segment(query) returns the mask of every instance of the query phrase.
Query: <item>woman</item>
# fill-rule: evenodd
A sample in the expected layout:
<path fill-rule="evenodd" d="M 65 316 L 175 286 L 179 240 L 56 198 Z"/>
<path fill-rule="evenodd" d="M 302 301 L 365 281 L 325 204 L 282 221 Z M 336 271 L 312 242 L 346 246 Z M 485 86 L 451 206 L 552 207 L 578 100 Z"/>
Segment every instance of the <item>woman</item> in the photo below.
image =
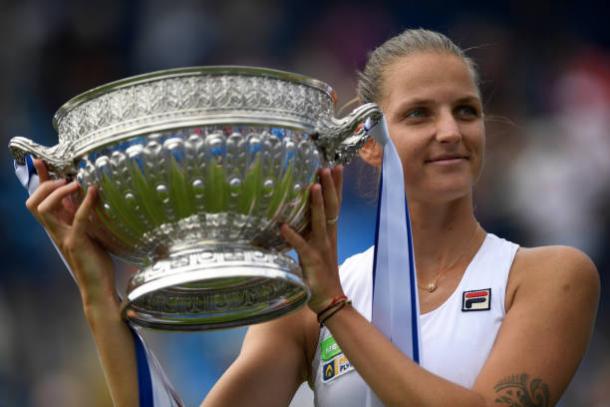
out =
<path fill-rule="evenodd" d="M 340 206 L 341 168 L 320 170 L 320 183 L 311 187 L 312 232 L 304 238 L 283 224 L 282 236 L 297 249 L 312 296 L 307 308 L 280 319 L 250 327 L 239 356 L 206 397 L 203 406 L 286 406 L 303 380 L 314 385 L 318 405 L 364 405 L 364 381 L 386 405 L 424 406 L 477 405 L 551 406 L 557 402 L 576 370 L 590 338 L 599 294 L 599 279 L 594 264 L 580 251 L 566 247 L 523 248 L 486 233 L 474 218 L 472 190 L 481 170 L 485 142 L 483 112 L 474 66 L 458 47 L 441 34 L 423 30 L 408 30 L 379 47 L 370 58 L 359 85 L 360 99 L 378 103 L 384 111 L 389 131 L 403 164 L 410 206 L 421 311 L 423 363 L 421 367 L 404 355 L 369 322 L 372 250 L 351 257 L 338 272 L 336 250 L 336 220 Z M 87 237 L 83 229 L 97 195 L 92 187 L 75 213 L 61 202 L 80 187 L 76 184 L 50 180 L 42 162 L 36 164 L 42 183 L 26 204 L 62 250 L 77 276 L 85 314 L 95 339 L 112 398 L 118 406 L 138 406 L 136 366 L 131 332 L 120 318 L 109 256 Z M 373 166 L 380 166 L 382 149 L 372 140 L 361 151 L 362 160 Z M 321 371 L 325 361 L 341 356 L 344 370 L 328 375 Z M 353 306 L 341 299 L 344 294 L 353 301 Z M 322 318 L 325 326 L 321 330 L 317 316 Z"/>

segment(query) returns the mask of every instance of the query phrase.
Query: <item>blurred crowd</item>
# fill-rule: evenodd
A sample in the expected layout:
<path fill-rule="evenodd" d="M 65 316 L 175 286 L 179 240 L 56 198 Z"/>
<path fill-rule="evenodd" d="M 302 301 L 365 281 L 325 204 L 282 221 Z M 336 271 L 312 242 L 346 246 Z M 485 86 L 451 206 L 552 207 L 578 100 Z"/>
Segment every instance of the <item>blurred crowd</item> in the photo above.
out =
<path fill-rule="evenodd" d="M 610 284 L 610 181 L 610 29 L 600 16 L 604 10 L 586 2 L 510 1 L 499 4 L 481 1 L 447 2 L 280 0 L 173 1 L 65 0 L 2 0 L 0 7 L 0 133 L 5 146 L 14 135 L 27 136 L 46 146 L 58 143 L 50 120 L 62 102 L 92 87 L 130 75 L 179 66 L 234 64 L 259 65 L 297 72 L 326 81 L 338 92 L 340 106 L 355 96 L 356 70 L 361 69 L 370 49 L 407 27 L 424 27 L 444 32 L 467 50 L 480 66 L 488 130 L 486 166 L 475 193 L 477 214 L 485 229 L 524 245 L 567 244 L 583 249 L 597 264 L 603 285 L 598 320 L 590 349 L 561 404 L 565 406 L 610 406 Z M 109 406 L 110 402 L 74 284 L 43 231 L 24 208 L 26 195 L 14 176 L 11 159 L 6 150 L 1 155 L 0 233 L 3 264 L 0 274 L 0 406 Z M 147 337 L 188 406 L 197 404 L 239 351 L 243 328 L 220 332 L 184 334 L 148 332 Z M 375 203 L 370 192 L 375 177 L 356 161 L 347 169 L 345 199 L 340 226 L 340 256 L 341 260 L 373 244 Z"/>

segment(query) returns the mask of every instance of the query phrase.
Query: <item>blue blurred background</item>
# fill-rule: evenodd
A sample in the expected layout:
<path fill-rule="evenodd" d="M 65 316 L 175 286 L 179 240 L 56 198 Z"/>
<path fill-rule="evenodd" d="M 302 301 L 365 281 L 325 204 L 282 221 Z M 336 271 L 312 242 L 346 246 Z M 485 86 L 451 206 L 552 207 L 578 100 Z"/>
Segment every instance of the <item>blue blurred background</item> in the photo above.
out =
<path fill-rule="evenodd" d="M 5 146 L 11 136 L 23 135 L 50 146 L 58 142 L 50 120 L 62 102 L 92 87 L 130 75 L 179 66 L 222 64 L 260 65 L 298 72 L 326 81 L 337 90 L 340 105 L 355 97 L 355 71 L 361 68 L 370 49 L 407 27 L 422 27 L 445 32 L 474 57 L 481 68 L 488 121 L 488 150 L 485 172 L 476 189 L 476 212 L 482 224 L 490 231 L 525 245 L 568 244 L 581 248 L 593 258 L 602 275 L 602 301 L 591 347 L 563 401 L 564 406 L 610 406 L 610 309 L 608 299 L 610 216 L 610 34 L 604 2 L 578 1 L 516 0 L 499 3 L 484 1 L 333 1 L 309 0 L 145 1 L 91 0 L 87 1 L 2 0 L 0 7 L 0 130 Z M 25 193 L 14 177 L 9 154 L 1 154 L 0 234 L 3 263 L 0 280 L 0 406 L 110 406 L 92 339 L 82 316 L 78 292 L 45 235 L 24 207 Z M 147 336 L 187 405 L 197 405 L 237 353 L 245 330 L 239 329 L 220 332 L 185 334 L 148 332 Z M 347 170 L 344 206 L 340 223 L 340 258 L 345 258 L 370 246 L 373 239 L 375 204 L 375 174 L 356 161 Z M 311 405 L 306 395 L 293 403 L 297 406 Z"/>

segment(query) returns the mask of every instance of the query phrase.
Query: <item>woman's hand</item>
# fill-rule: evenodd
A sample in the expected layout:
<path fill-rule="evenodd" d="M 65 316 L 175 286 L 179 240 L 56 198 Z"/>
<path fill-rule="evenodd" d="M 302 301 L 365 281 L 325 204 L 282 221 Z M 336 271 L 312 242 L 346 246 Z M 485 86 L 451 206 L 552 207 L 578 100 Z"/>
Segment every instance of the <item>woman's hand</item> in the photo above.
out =
<path fill-rule="evenodd" d="M 311 310 L 317 313 L 327 306 L 334 297 L 343 294 L 338 272 L 337 249 L 337 221 L 340 209 L 343 174 L 343 166 L 337 166 L 332 169 L 324 168 L 319 171 L 320 182 L 312 185 L 310 191 L 311 224 L 310 233 L 305 237 L 301 236 L 286 224 L 282 225 L 280 230 L 283 237 L 297 251 L 300 263 L 303 269 L 305 281 L 311 290 L 312 295 L 308 304 Z"/>
<path fill-rule="evenodd" d="M 41 223 L 64 256 L 75 275 L 80 290 L 84 305 L 87 306 L 110 299 L 115 302 L 114 273 L 112 260 L 106 251 L 86 233 L 86 227 L 97 197 L 97 192 L 93 186 L 89 188 L 80 206 L 74 203 L 72 198 L 74 194 L 80 191 L 80 185 L 75 181 L 66 184 L 66 179 L 50 180 L 47 168 L 41 160 L 35 160 L 34 164 L 40 179 L 40 185 L 25 203 L 27 207 L 37 220 Z"/>

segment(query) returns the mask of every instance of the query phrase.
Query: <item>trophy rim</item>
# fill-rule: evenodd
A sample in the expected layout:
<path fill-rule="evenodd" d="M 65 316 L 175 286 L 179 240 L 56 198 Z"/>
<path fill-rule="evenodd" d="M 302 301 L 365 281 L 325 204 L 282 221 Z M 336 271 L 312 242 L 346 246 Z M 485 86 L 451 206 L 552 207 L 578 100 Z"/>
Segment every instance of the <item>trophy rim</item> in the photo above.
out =
<path fill-rule="evenodd" d="M 331 98 L 334 105 L 337 101 L 337 96 L 335 90 L 325 82 L 305 75 L 271 68 L 237 65 L 214 65 L 210 66 L 200 66 L 173 68 L 141 74 L 124 78 L 95 87 L 80 94 L 68 100 L 54 114 L 52 123 L 55 130 L 59 129 L 59 123 L 66 115 L 79 106 L 101 95 L 124 88 L 159 80 L 198 75 L 243 75 L 275 78 L 312 87 L 324 92 Z"/>
<path fill-rule="evenodd" d="M 225 329 L 264 322 L 294 312 L 304 306 L 311 297 L 311 291 L 305 283 L 300 270 L 296 273 L 292 270 L 276 266 L 249 264 L 223 266 L 202 268 L 163 276 L 130 288 L 121 305 L 121 314 L 123 318 L 144 327 L 169 331 L 197 331 Z M 184 318 L 184 314 L 174 312 L 148 309 L 138 309 L 137 302 L 145 297 L 173 290 L 180 290 L 184 284 L 220 279 L 230 279 L 235 277 L 261 279 L 260 283 L 265 284 L 275 281 L 281 281 L 295 290 L 294 296 L 277 298 L 278 303 L 274 304 L 268 303 L 264 311 L 254 308 L 234 314 L 228 314 L 224 316 L 214 316 L 213 312 L 208 314 L 203 310 L 189 315 L 194 319 Z M 212 289 L 206 295 L 204 290 L 199 292 L 204 296 L 212 296 L 223 291 Z M 253 279 L 249 284 L 256 289 L 257 283 Z M 265 303 L 257 303 L 257 307 Z M 134 313 L 129 316 L 129 310 Z M 239 315 L 244 312 L 248 315 Z"/>

